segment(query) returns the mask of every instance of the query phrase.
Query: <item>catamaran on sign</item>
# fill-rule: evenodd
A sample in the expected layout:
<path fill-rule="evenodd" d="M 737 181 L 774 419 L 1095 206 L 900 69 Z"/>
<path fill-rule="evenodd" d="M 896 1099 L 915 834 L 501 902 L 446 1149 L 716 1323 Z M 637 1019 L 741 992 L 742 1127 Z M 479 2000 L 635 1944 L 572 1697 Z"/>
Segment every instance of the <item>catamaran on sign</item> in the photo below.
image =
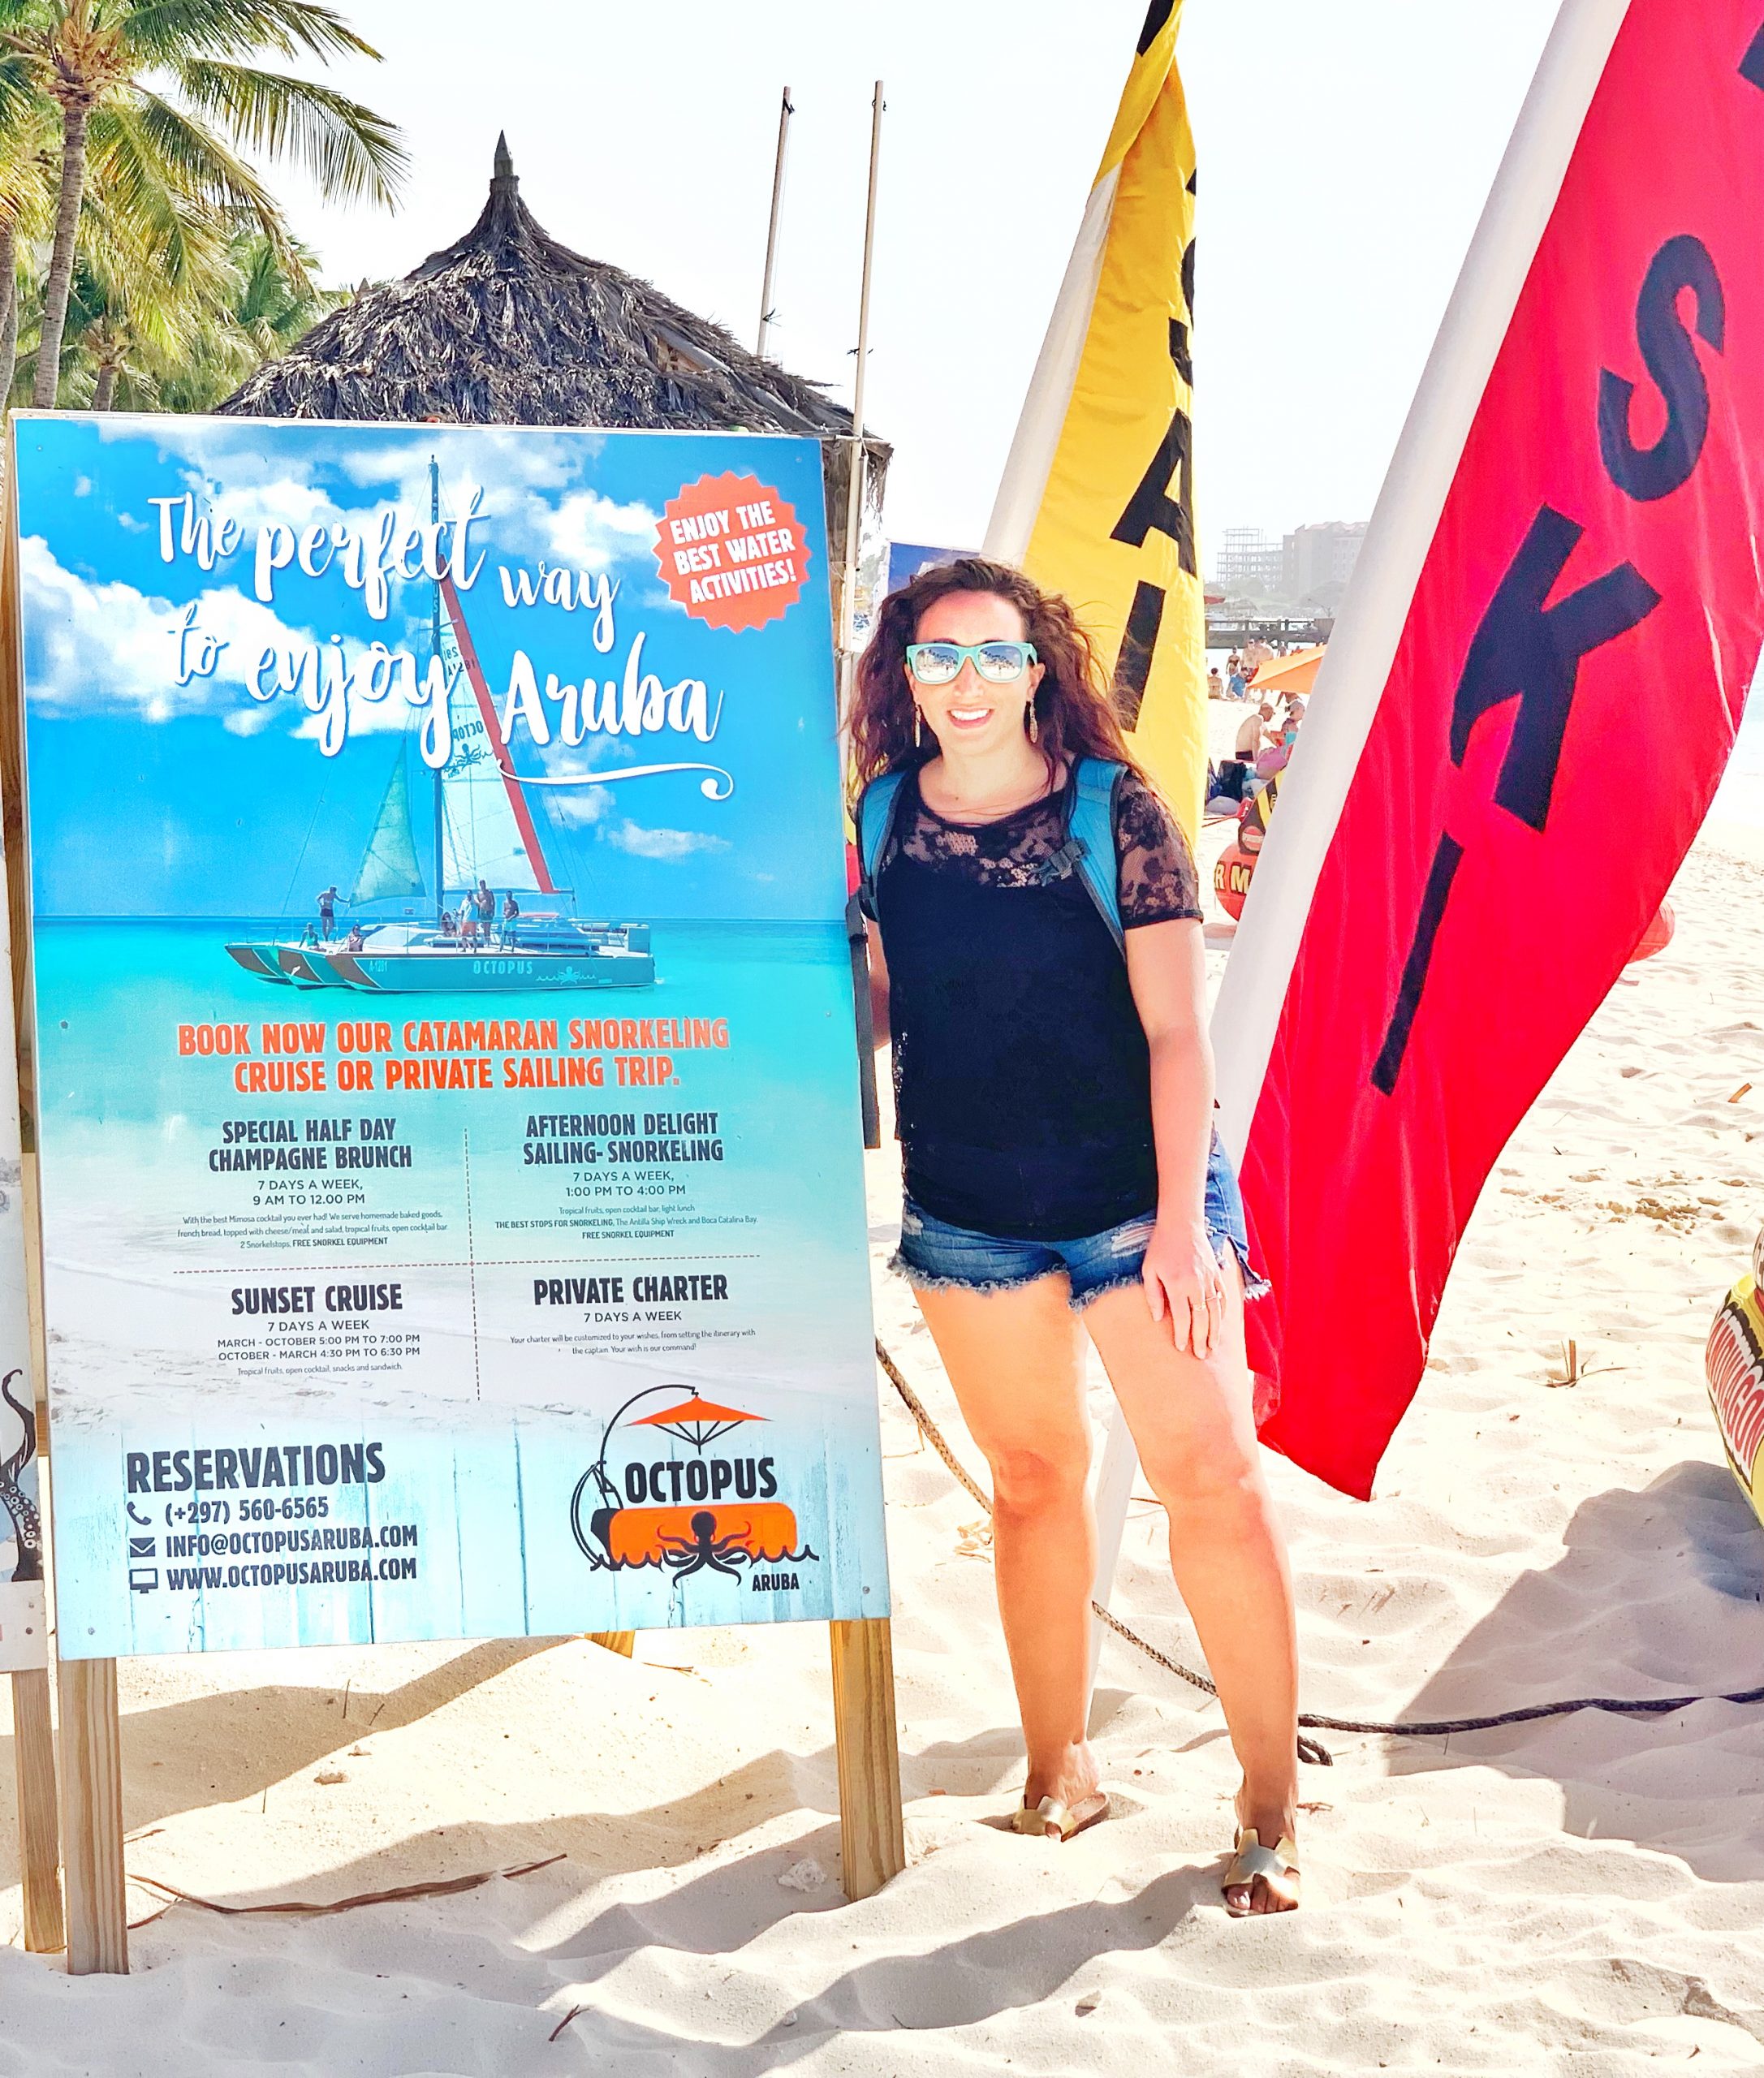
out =
<path fill-rule="evenodd" d="M 344 1640 L 533 1633 L 886 1614 L 818 448 L 810 441 L 106 417 L 15 421 L 31 882 L 63 1652 L 76 1656 Z M 704 571 L 765 572 L 764 614 L 679 582 L 680 555 Z"/>

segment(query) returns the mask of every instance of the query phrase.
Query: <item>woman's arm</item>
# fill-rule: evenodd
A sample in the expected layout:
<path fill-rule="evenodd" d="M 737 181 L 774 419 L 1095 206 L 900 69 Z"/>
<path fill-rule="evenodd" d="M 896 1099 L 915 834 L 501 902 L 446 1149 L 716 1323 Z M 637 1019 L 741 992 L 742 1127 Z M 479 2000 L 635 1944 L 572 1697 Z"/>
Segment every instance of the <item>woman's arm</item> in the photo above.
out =
<path fill-rule="evenodd" d="M 891 1042 L 889 980 L 879 929 L 873 919 L 866 919 L 869 974 L 874 1045 L 879 1049 Z"/>
<path fill-rule="evenodd" d="M 1203 929 L 1198 920 L 1177 920 L 1131 929 L 1125 933 L 1128 980 L 1149 1048 L 1153 1120 L 1158 1179 L 1158 1217 L 1142 1273 L 1154 1319 L 1170 1318 L 1175 1345 L 1203 1358 L 1210 1353 L 1223 1320 L 1224 1283 L 1215 1249 L 1204 1219 L 1205 1187 L 1213 1127 L 1214 1063 L 1205 1022 Z"/>

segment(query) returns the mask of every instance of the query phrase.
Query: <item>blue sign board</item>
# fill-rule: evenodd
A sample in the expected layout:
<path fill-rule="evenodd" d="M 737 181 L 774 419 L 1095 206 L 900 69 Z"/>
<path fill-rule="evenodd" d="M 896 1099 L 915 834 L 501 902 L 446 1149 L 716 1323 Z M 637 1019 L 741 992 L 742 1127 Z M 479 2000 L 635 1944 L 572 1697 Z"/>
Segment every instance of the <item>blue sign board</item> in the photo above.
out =
<path fill-rule="evenodd" d="M 15 432 L 59 1643 L 63 1657 L 882 1615 L 887 1610 L 819 447 L 811 441 L 738 436 L 19 414 Z"/>

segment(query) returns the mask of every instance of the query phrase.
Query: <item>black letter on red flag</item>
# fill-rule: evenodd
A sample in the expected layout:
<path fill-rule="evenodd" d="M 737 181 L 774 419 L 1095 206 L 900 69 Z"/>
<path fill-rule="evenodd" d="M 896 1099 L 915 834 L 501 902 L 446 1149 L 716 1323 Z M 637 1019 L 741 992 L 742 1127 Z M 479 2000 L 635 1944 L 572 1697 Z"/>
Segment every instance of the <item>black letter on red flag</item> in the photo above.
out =
<path fill-rule="evenodd" d="M 1516 697 L 1520 703 L 1494 795 L 1496 804 L 1540 833 L 1545 829 L 1581 660 L 1640 623 L 1660 602 L 1660 596 L 1628 562 L 1547 608 L 1545 604 L 1585 529 L 1547 505 L 1541 508 L 1477 628 L 1454 700 L 1451 744 L 1452 762 L 1462 767 L 1474 726 L 1486 713 Z M 1396 1086 L 1464 847 L 1444 831 L 1441 834 L 1395 1005 L 1370 1080 L 1386 1096 Z"/>
<path fill-rule="evenodd" d="M 1600 451 L 1607 473 L 1620 489 L 1638 502 L 1669 496 L 1689 479 L 1701 456 L 1710 420 L 1709 390 L 1693 338 L 1676 309 L 1678 296 L 1689 288 L 1696 300 L 1696 334 L 1719 354 L 1724 350 L 1725 304 L 1723 287 L 1711 257 L 1697 237 L 1684 233 L 1667 241 L 1650 264 L 1637 304 L 1636 330 L 1641 359 L 1666 404 L 1667 424 L 1658 439 L 1646 450 L 1634 446 L 1628 426 L 1635 385 L 1606 369 L 1600 374 L 1598 415 Z"/>
<path fill-rule="evenodd" d="M 1546 505 L 1542 507 L 1477 629 L 1454 699 L 1451 748 L 1453 762 L 1462 766 L 1474 725 L 1485 714 L 1516 696 L 1520 704 L 1493 797 L 1497 804 L 1540 833 L 1544 830 L 1581 662 L 1585 655 L 1637 627 L 1660 602 L 1660 596 L 1628 562 L 1546 609 L 1545 603 L 1585 529 Z"/>

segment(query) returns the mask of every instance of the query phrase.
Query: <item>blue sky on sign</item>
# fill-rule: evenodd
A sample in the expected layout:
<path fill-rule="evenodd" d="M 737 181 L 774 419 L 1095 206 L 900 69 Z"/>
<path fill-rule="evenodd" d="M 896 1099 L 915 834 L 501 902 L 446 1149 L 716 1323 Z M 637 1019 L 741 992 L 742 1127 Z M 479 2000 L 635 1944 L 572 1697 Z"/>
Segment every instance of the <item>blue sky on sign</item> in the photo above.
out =
<path fill-rule="evenodd" d="M 502 705 L 520 652 L 531 664 L 550 742 L 517 722 L 510 741 L 515 765 L 525 789 L 555 882 L 574 889 L 583 910 L 658 916 L 804 918 L 838 915 L 837 778 L 827 611 L 818 588 L 761 631 L 713 630 L 669 599 L 658 577 L 653 548 L 662 505 L 702 474 L 751 471 L 793 505 L 820 557 L 819 457 L 813 443 L 688 435 L 617 435 L 444 428 L 285 427 L 158 418 L 18 422 L 21 551 L 34 858 L 42 914 L 268 916 L 304 914 L 321 886 L 352 886 L 396 760 L 411 774 L 418 859 L 432 854 L 432 774 L 419 753 L 422 712 L 396 693 L 325 705 L 287 692 L 253 697 L 261 657 L 337 647 L 352 665 L 376 642 L 412 656 L 418 683 L 430 655 L 434 585 L 394 578 L 381 605 L 347 582 L 339 559 L 313 576 L 294 563 L 267 572 L 268 600 L 257 597 L 259 531 L 281 526 L 277 553 L 317 526 L 377 541 L 383 515 L 428 520 L 430 455 L 438 458 L 444 515 L 482 506 L 465 539 L 478 574 L 461 601 L 493 700 Z M 560 739 L 564 702 L 542 697 L 548 680 L 623 690 L 632 658 L 666 687 L 702 683 L 703 741 L 685 695 L 674 712 L 688 726 Z M 541 567 L 618 584 L 607 619 L 589 604 L 508 605 L 500 573 Z M 161 500 L 190 496 L 192 514 L 237 524 L 239 544 L 207 571 L 181 547 L 182 507 L 174 511 L 175 560 L 162 559 Z M 690 769 L 624 780 L 619 772 L 650 764 Z M 778 800 L 810 804 L 807 817 L 778 817 Z M 326 755 L 325 733 L 342 723 L 340 750 Z"/>

